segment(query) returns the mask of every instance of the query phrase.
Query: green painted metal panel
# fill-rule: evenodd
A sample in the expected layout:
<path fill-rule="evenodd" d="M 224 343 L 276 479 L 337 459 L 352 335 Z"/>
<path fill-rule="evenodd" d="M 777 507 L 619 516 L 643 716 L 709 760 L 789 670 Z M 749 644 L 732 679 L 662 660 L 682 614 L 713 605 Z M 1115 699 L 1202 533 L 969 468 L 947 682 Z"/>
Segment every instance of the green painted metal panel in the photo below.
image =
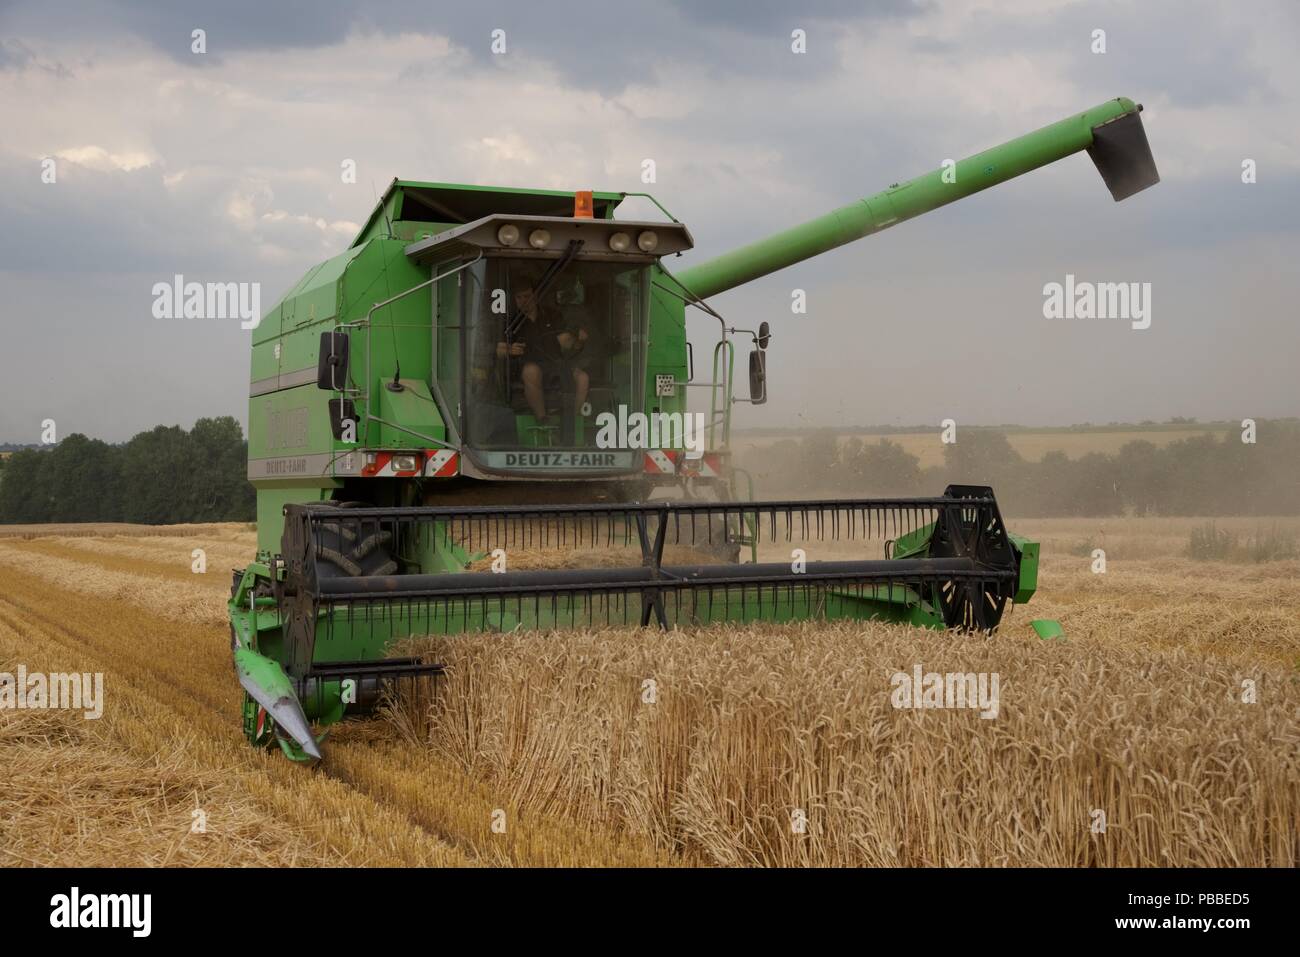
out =
<path fill-rule="evenodd" d="M 272 338 L 262 342 L 255 342 L 252 348 L 251 371 L 251 382 L 255 384 L 269 379 L 278 375 L 281 367 L 279 358 L 276 353 L 276 346 L 278 339 Z"/>
<path fill-rule="evenodd" d="M 1012 600 L 1017 604 L 1027 603 L 1036 592 L 1039 562 L 1040 544 L 1018 535 L 1010 534 L 1009 538 L 1020 557 L 1020 573 L 1017 591 Z"/>
<path fill-rule="evenodd" d="M 249 448 L 249 460 L 287 456 L 302 456 L 330 450 L 333 441 L 324 399 L 326 394 L 317 389 L 314 384 L 252 398 L 253 413 L 250 417 Z"/>
<path fill-rule="evenodd" d="M 377 401 L 375 413 L 382 421 L 376 429 L 372 428 L 373 440 L 367 440 L 364 444 L 386 449 L 420 449 L 439 446 L 435 443 L 446 441 L 446 431 L 429 388 L 423 381 L 403 377 L 401 392 L 389 391 L 385 385 L 376 394 Z"/>
<path fill-rule="evenodd" d="M 1037 619 L 1031 621 L 1031 625 L 1040 638 L 1047 639 L 1063 638 L 1064 634 L 1063 629 L 1059 621 L 1048 619 Z"/>
<path fill-rule="evenodd" d="M 324 477 L 316 487 L 305 486 L 300 479 L 290 483 L 258 483 L 257 498 L 257 532 L 259 556 L 268 557 L 280 552 L 284 524 L 283 509 L 285 505 L 327 500 L 333 489 L 342 483 Z"/>
<path fill-rule="evenodd" d="M 899 536 L 894 542 L 892 549 L 891 557 L 897 559 L 926 557 L 929 553 L 929 547 L 934 528 L 934 523 L 927 523 L 921 527 Z"/>
<path fill-rule="evenodd" d="M 663 270 L 657 265 L 651 269 L 647 334 L 645 400 L 644 409 L 668 413 L 687 411 L 687 390 L 685 386 L 689 369 L 687 363 L 685 305 L 680 297 L 668 291 L 675 288 L 673 281 L 665 276 Z M 656 375 L 672 375 L 678 385 L 672 397 L 656 396 Z"/>
<path fill-rule="evenodd" d="M 253 334 L 254 344 L 267 342 L 293 329 L 301 320 L 325 319 L 336 314 L 338 309 L 338 281 L 359 250 L 350 249 L 313 267 L 268 310 Z"/>

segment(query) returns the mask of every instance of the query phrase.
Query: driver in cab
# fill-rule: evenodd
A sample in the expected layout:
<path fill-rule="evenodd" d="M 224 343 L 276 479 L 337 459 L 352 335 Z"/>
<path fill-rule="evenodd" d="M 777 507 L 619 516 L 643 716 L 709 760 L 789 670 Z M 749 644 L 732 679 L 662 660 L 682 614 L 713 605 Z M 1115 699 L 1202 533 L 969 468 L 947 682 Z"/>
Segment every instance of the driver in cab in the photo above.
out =
<path fill-rule="evenodd" d="M 500 341 L 497 345 L 497 356 L 501 358 L 522 359 L 521 379 L 527 404 L 538 422 L 543 424 L 546 420 L 545 383 L 554 378 L 562 378 L 567 372 L 573 380 L 576 406 L 580 408 L 586 403 L 590 381 L 589 374 L 581 366 L 580 359 L 589 337 L 588 330 L 583 326 L 572 327 L 566 324 L 558 309 L 537 295 L 535 278 L 526 276 L 514 292 L 514 303 L 522 320 L 512 342 Z"/>

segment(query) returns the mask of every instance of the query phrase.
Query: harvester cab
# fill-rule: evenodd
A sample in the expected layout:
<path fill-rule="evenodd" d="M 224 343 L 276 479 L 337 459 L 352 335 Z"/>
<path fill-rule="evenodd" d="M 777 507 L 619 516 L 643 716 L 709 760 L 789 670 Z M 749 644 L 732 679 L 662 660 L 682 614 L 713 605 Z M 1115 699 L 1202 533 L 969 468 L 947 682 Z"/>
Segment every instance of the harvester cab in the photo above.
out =
<path fill-rule="evenodd" d="M 460 439 L 461 475 L 488 480 L 506 476 L 637 477 L 645 470 L 635 450 L 617 442 L 616 429 L 597 426 L 676 410 L 681 400 L 664 386 L 647 398 L 646 369 L 665 365 L 649 356 L 650 291 L 659 257 L 691 249 L 691 234 L 679 223 L 632 222 L 596 217 L 523 215 L 498 211 L 409 245 L 404 252 L 409 260 L 432 270 L 435 302 L 435 393 Z M 585 204 L 612 213 L 615 203 Z M 583 208 L 585 193 L 578 193 L 575 212 Z M 676 378 L 674 368 L 660 376 Z"/>
<path fill-rule="evenodd" d="M 1086 149 L 1117 201 L 1158 181 L 1137 105 L 1122 97 L 680 272 L 664 263 L 693 247 L 690 232 L 675 217 L 638 222 L 615 217 L 625 193 L 513 189 L 394 180 L 347 251 L 311 269 L 253 331 L 248 475 L 258 491 L 258 560 L 236 573 L 229 607 L 236 671 L 245 690 L 244 733 L 257 746 L 276 742 L 294 760 L 318 759 L 323 730 L 347 714 L 368 712 L 399 679 L 429 682 L 441 671 L 436 661 L 393 656 L 395 641 L 437 633 L 618 623 L 674 627 L 713 622 L 821 618 L 880 619 L 939 628 L 993 631 L 1008 605 L 1028 600 L 1036 586 L 1037 545 L 1008 532 L 990 488 L 952 485 L 936 498 L 755 501 L 729 460 L 731 417 L 736 402 L 765 403 L 770 329 L 730 326 L 709 301 L 714 295 Z M 689 308 L 718 322 L 710 371 L 697 370 L 685 325 Z M 739 348 L 749 348 L 747 395 L 736 395 L 735 367 Z"/>

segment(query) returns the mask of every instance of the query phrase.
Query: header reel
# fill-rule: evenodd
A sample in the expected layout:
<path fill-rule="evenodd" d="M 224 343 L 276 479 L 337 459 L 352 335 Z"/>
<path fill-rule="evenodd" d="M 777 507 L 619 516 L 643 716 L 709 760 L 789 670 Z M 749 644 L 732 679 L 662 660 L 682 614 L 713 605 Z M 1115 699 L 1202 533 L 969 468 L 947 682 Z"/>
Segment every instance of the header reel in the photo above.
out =
<path fill-rule="evenodd" d="M 283 546 L 286 571 L 280 609 L 286 623 L 286 668 L 292 677 L 304 678 L 339 635 L 356 634 L 358 623 L 374 638 L 498 629 L 655 624 L 662 628 L 723 621 L 797 620 L 807 618 L 883 618 L 969 631 L 992 631 L 1021 584 L 1019 553 L 1006 531 L 990 488 L 951 485 L 942 497 L 876 500 L 642 503 L 559 506 L 344 508 L 315 505 L 288 505 Z M 778 543 L 826 544 L 831 560 L 781 560 L 728 565 L 665 559 L 665 541 L 703 549 L 721 544 L 717 539 L 738 532 L 755 552 Z M 508 569 L 511 553 L 585 548 L 603 550 L 628 547 L 638 564 L 610 567 Z M 430 559 L 454 547 L 469 553 L 504 555 L 506 571 L 453 571 Z M 849 558 L 849 545 L 876 539 L 892 548 L 892 558 Z"/>

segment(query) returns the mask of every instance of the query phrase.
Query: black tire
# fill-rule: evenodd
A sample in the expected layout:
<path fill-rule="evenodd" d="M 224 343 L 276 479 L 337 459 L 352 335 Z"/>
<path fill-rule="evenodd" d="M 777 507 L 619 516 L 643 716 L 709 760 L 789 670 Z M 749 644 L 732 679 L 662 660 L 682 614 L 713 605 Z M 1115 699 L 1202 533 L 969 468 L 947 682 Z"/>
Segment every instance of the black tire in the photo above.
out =
<path fill-rule="evenodd" d="M 392 531 L 361 527 L 345 522 L 321 522 L 316 525 L 316 548 L 318 560 L 318 573 L 323 577 L 354 577 L 397 574 L 399 567 L 391 552 L 392 544 Z M 365 503 L 331 503 L 325 503 L 338 508 L 362 507 Z"/>

